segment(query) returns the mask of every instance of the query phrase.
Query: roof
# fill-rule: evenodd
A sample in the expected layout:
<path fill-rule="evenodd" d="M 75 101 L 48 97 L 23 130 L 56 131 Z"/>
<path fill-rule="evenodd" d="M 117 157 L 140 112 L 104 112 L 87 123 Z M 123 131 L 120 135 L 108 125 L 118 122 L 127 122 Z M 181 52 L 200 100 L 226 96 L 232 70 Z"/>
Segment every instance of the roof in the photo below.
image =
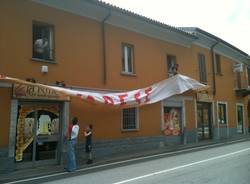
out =
<path fill-rule="evenodd" d="M 111 10 L 120 12 L 129 16 L 133 16 L 133 17 L 148 23 L 173 31 L 192 38 L 194 39 L 198 39 L 198 38 L 195 33 L 198 32 L 199 32 L 215 40 L 224 44 L 240 53 L 245 56 L 250 57 L 248 54 L 236 47 L 222 39 L 197 27 L 177 27 L 171 26 L 144 16 L 138 14 L 133 12 L 105 2 L 100 0 L 86 0 L 95 4 Z"/>
<path fill-rule="evenodd" d="M 152 24 L 156 26 L 158 26 L 165 29 L 179 33 L 185 36 L 187 36 L 193 39 L 197 39 L 197 38 L 194 34 L 190 33 L 189 33 L 185 31 L 180 28 L 168 25 L 158 21 L 152 19 L 145 16 L 140 15 L 131 11 L 127 10 L 103 1 L 99 0 L 85 0 L 87 1 L 95 4 L 104 8 L 106 8 L 115 11 L 121 12 L 121 13 L 126 15 L 131 16 L 145 22 Z"/>
<path fill-rule="evenodd" d="M 249 57 L 249 55 L 243 51 L 229 43 L 222 39 L 212 34 L 197 27 L 181 27 L 178 29 L 180 29 L 190 34 L 194 34 L 198 32 L 207 36 L 215 40 L 224 44 L 240 53 L 245 56 Z"/>

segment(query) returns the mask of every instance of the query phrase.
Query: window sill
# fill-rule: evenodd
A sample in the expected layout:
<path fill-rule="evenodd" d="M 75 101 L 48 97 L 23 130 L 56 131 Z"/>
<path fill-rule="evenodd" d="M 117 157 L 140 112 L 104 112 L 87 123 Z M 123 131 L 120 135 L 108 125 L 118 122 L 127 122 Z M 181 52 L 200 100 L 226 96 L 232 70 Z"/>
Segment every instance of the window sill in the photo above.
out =
<path fill-rule="evenodd" d="M 121 75 L 126 76 L 132 77 L 136 77 L 136 74 L 133 73 L 121 72 Z"/>
<path fill-rule="evenodd" d="M 37 58 L 31 58 L 32 61 L 41 62 L 49 63 L 53 64 L 57 64 L 57 62 L 53 60 L 49 60 Z"/>
<path fill-rule="evenodd" d="M 138 129 L 123 129 L 121 130 L 123 133 L 130 132 L 138 132 L 140 130 Z"/>
<path fill-rule="evenodd" d="M 207 80 L 205 83 L 205 81 L 201 81 L 199 82 L 205 85 L 209 85 L 208 84 Z"/>
<path fill-rule="evenodd" d="M 217 76 L 223 76 L 223 74 L 221 73 L 216 73 Z"/>

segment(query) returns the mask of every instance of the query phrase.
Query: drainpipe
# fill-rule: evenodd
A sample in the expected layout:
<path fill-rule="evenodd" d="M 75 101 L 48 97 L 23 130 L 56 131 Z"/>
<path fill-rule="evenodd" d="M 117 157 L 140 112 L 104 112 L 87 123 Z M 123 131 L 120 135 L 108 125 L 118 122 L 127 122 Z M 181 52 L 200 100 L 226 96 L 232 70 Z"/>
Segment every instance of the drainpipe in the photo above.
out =
<path fill-rule="evenodd" d="M 101 23 L 102 23 L 102 44 L 103 48 L 102 46 L 103 60 L 103 83 L 105 86 L 106 82 L 107 76 L 106 72 L 107 74 L 106 69 L 106 36 L 105 23 L 111 15 L 111 12 L 109 11 L 108 15 L 103 19 Z"/>
<path fill-rule="evenodd" d="M 210 51 L 211 49 L 212 63 L 212 72 L 213 80 L 212 78 L 213 88 L 213 96 L 215 96 L 216 92 L 216 86 L 215 71 L 215 65 L 214 50 L 215 46 L 220 42 L 217 41 L 216 43 L 211 46 Z"/>
<path fill-rule="evenodd" d="M 215 74 L 216 76 L 215 71 L 215 61 L 214 50 L 215 46 L 220 42 L 216 41 L 216 43 L 212 45 L 210 49 L 212 58 L 212 76 L 213 90 L 212 92 L 213 94 L 214 97 L 216 93 L 216 81 Z M 218 135 L 217 134 L 218 138 L 217 136 L 218 140 L 220 136 L 220 131 L 218 121 L 217 122 L 217 133 Z M 213 120 L 217 120 L 218 117 L 217 116 L 217 112 L 216 115 L 217 118 L 215 118 L 214 116 L 214 112 L 213 113 L 213 117 L 214 117 Z M 215 121 L 212 126 L 215 125 Z M 213 129 L 215 130 L 214 127 Z M 214 110 L 215 110 L 214 108 L 213 112 Z"/>

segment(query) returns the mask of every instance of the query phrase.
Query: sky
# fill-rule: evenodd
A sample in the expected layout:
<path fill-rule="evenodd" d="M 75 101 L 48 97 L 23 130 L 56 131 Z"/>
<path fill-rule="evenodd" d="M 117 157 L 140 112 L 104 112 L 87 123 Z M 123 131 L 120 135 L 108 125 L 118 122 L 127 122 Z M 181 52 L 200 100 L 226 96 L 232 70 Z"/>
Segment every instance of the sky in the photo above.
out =
<path fill-rule="evenodd" d="M 224 40 L 250 55 L 250 0 L 101 0 L 103 1 L 119 7 L 153 19 L 172 26 L 179 27 L 198 27 Z"/>

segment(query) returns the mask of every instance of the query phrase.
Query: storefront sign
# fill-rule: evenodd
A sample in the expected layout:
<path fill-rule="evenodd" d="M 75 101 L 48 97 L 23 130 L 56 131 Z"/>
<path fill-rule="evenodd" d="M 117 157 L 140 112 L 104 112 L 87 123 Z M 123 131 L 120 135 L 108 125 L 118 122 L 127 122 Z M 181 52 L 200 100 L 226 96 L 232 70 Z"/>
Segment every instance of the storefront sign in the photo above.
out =
<path fill-rule="evenodd" d="M 213 97 L 207 93 L 205 92 L 198 92 L 197 95 L 197 101 L 209 102 L 213 101 Z"/>
<path fill-rule="evenodd" d="M 13 91 L 13 97 L 17 98 L 30 99 L 44 99 L 61 100 L 69 100 L 69 96 L 64 95 L 60 93 L 55 90 L 41 86 L 30 85 L 22 84 L 14 84 Z"/>

